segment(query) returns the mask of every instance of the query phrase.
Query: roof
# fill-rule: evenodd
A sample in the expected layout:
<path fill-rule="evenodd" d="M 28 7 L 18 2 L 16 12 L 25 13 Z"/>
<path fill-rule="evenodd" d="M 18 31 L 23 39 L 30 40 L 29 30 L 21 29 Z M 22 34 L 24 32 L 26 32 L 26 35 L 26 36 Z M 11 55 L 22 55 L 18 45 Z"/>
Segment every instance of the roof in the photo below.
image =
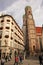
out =
<path fill-rule="evenodd" d="M 38 32 L 38 35 L 41 35 L 42 33 L 42 27 L 36 27 L 36 35 Z"/>
<path fill-rule="evenodd" d="M 42 33 L 42 27 L 36 27 L 36 33 Z"/>

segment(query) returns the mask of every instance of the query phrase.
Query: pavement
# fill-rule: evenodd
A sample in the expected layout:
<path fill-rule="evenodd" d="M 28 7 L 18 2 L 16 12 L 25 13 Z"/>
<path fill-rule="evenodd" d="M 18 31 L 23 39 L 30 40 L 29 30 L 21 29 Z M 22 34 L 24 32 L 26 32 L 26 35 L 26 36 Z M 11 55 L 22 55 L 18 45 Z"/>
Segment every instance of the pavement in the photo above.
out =
<path fill-rule="evenodd" d="M 26 60 L 22 60 L 24 61 L 20 64 L 18 65 L 40 65 L 38 60 L 30 60 L 32 59 L 28 60 L 24 59 Z M 7 63 L 4 64 L 7 65 L 14 65 L 14 61 L 10 60 L 12 61 L 8 61 Z"/>
<path fill-rule="evenodd" d="M 17 65 L 40 65 L 39 62 L 39 60 L 30 59 L 27 59 L 23 60 L 24 61 L 20 64 Z M 14 65 L 14 59 L 12 60 L 11 58 L 11 61 L 9 61 L 5 62 L 5 65 Z M 0 60 L 0 65 L 1 65 L 1 61 Z"/>

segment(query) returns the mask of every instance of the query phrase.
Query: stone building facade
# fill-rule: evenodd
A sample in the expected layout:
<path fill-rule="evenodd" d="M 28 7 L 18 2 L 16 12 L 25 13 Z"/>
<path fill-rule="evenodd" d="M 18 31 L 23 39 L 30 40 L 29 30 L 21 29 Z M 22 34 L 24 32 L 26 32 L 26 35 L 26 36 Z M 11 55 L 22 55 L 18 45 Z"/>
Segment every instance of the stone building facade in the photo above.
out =
<path fill-rule="evenodd" d="M 11 15 L 4 15 L 0 16 L 0 58 L 2 53 L 8 54 L 6 53 L 12 53 L 13 56 L 16 49 L 17 52 L 20 51 L 22 52 L 24 50 L 24 46 L 23 33 L 21 29 L 18 25 L 14 19 Z"/>

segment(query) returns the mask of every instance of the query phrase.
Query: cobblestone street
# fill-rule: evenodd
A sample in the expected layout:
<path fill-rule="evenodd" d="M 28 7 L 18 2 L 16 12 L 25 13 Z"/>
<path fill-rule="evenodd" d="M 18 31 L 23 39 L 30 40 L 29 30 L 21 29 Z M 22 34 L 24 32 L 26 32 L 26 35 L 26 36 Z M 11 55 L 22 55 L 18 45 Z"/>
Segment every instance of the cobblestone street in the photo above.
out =
<path fill-rule="evenodd" d="M 23 63 L 21 64 L 18 65 L 40 65 L 38 60 L 34 60 L 30 59 L 32 60 L 23 60 Z M 12 61 L 13 60 L 9 61 L 6 63 L 4 64 L 7 65 L 14 65 L 14 60 Z M 1 65 L 1 64 L 0 63 L 0 65 Z"/>

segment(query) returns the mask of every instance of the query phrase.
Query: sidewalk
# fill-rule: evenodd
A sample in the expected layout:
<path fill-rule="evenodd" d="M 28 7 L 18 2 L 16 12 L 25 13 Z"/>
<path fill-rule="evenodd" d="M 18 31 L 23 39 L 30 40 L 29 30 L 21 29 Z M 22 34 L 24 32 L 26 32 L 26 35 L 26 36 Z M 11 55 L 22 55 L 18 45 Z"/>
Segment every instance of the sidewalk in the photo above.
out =
<path fill-rule="evenodd" d="M 39 65 L 39 61 L 37 60 L 24 60 L 23 63 L 23 65 Z"/>
<path fill-rule="evenodd" d="M 23 63 L 21 65 L 39 65 L 39 61 L 38 60 L 23 60 Z M 9 61 L 7 63 L 5 63 L 5 65 L 14 65 L 14 61 Z M 20 65 L 20 64 L 19 65 Z"/>
<path fill-rule="evenodd" d="M 0 61 L 0 65 L 1 65 L 1 59 Z"/>
<path fill-rule="evenodd" d="M 32 60 L 32 59 L 28 59 L 28 60 L 27 59 L 23 60 L 23 63 L 21 65 L 41 65 L 39 64 L 39 60 Z M 14 65 L 14 60 L 12 60 L 5 63 L 5 65 Z M 0 63 L 0 65 L 2 64 Z M 20 64 L 19 65 L 20 65 Z"/>

